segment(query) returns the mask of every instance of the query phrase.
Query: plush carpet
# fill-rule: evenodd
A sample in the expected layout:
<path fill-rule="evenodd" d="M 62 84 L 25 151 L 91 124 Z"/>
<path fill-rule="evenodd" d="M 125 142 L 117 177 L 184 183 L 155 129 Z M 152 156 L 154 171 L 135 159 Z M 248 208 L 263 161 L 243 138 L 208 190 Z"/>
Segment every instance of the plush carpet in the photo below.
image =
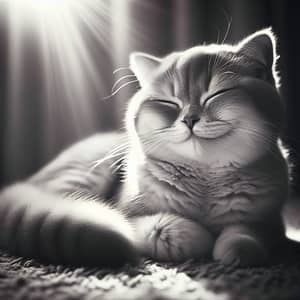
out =
<path fill-rule="evenodd" d="M 249 268 L 243 269 L 233 265 L 226 267 L 216 262 L 207 261 L 195 262 L 190 261 L 180 265 L 170 264 L 160 264 L 147 260 L 136 266 L 126 266 L 117 270 L 93 268 L 94 269 L 73 268 L 62 266 L 44 265 L 36 261 L 10 256 L 4 253 L 0 253 L 0 300 L 29 299 L 74 300 L 78 299 L 91 300 L 101 299 L 110 300 L 114 299 L 127 300 L 141 299 L 146 300 L 180 299 L 219 300 L 223 299 L 246 300 L 275 300 L 279 299 L 290 300 L 300 300 L 300 253 L 293 251 L 275 259 L 273 265 L 262 268 Z M 289 223 L 299 228 L 300 212 L 292 207 L 287 210 L 290 216 L 294 215 L 294 218 L 289 217 Z"/>
<path fill-rule="evenodd" d="M 99 269 L 69 268 L 59 266 L 43 265 L 33 260 L 27 260 L 2 254 L 0 258 L 0 300 L 21 299 L 48 299 L 67 300 L 84 299 L 88 300 L 105 299 L 157 299 L 197 299 L 201 300 L 224 299 L 248 300 L 271 299 L 300 299 L 300 256 L 287 258 L 282 262 L 267 268 L 251 268 L 243 269 L 232 266 L 225 267 L 215 262 L 189 262 L 179 265 L 162 264 L 146 261 L 137 267 L 126 266 L 119 270 Z"/>

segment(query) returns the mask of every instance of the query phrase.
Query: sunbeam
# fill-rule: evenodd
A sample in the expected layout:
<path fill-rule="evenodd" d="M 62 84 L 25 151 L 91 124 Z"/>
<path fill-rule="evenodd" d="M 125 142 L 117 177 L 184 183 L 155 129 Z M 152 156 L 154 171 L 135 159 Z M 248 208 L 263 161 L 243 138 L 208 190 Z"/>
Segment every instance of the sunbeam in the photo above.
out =
<path fill-rule="evenodd" d="M 8 140 L 8 150 L 10 157 L 18 157 L 17 152 L 21 145 L 15 144 L 17 140 L 24 140 L 29 133 L 22 130 L 25 121 L 22 112 L 22 105 L 39 106 L 39 115 L 35 117 L 43 120 L 40 144 L 44 148 L 43 152 L 46 157 L 55 152 L 56 142 L 68 135 L 70 141 L 91 133 L 96 129 L 101 112 L 95 109 L 103 96 L 107 94 L 109 75 L 105 73 L 109 66 L 111 44 L 109 36 L 110 26 L 110 1 L 77 0 L 3 0 L 6 7 L 9 38 L 9 78 L 7 112 L 10 121 L 6 129 L 7 138 L 14 136 L 14 140 Z M 99 61 L 99 54 L 103 57 L 102 61 Z"/>
<path fill-rule="evenodd" d="M 98 131 L 120 128 L 123 124 L 123 116 L 128 100 L 139 86 L 128 68 L 128 57 L 130 52 L 147 49 L 152 45 L 160 49 L 162 43 L 157 41 L 152 27 L 154 19 L 163 20 L 165 10 L 159 11 L 156 4 L 137 0 L 0 0 L 0 8 L 4 16 L 5 28 L 7 35 L 7 83 L 5 87 L 5 124 L 4 133 L 5 139 L 4 162 L 5 177 L 10 178 L 21 177 L 22 171 L 26 174 L 30 173 L 33 165 L 42 165 L 70 143 Z M 146 13 L 148 17 L 144 26 L 139 26 L 140 16 Z M 125 71 L 120 73 L 113 73 L 115 69 Z"/>

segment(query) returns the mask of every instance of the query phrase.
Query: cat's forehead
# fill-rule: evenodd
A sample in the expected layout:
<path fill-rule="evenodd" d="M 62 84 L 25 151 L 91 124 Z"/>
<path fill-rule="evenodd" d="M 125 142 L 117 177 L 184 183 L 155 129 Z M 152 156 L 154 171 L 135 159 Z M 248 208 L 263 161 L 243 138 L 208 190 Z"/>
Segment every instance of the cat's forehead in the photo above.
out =
<path fill-rule="evenodd" d="M 217 57 L 227 59 L 231 58 L 234 53 L 236 52 L 234 47 L 229 45 L 224 45 L 212 44 L 205 46 L 198 46 L 188 49 L 185 51 L 181 52 L 176 63 L 177 70 L 181 70 L 186 68 L 190 65 L 197 65 L 200 67 L 204 64 L 207 64 L 210 59 Z M 200 72 L 203 69 L 199 69 Z"/>
<path fill-rule="evenodd" d="M 187 98 L 199 97 L 199 95 L 207 91 L 212 77 L 217 69 L 224 65 L 231 60 L 234 54 L 232 47 L 225 47 L 225 45 L 210 45 L 208 46 L 198 46 L 179 53 L 174 54 L 166 57 L 163 62 L 161 72 L 157 78 L 156 83 L 156 87 L 166 89 L 168 86 L 170 91 L 171 89 L 173 95 L 182 99 Z"/>

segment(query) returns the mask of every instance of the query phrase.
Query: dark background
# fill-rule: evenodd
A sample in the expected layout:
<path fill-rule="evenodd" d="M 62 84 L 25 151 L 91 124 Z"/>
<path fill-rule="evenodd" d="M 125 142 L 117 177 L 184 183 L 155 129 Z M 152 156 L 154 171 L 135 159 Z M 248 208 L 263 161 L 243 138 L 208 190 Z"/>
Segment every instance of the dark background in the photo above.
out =
<path fill-rule="evenodd" d="M 294 178 L 295 187 L 299 186 L 300 162 L 300 135 L 298 128 L 300 124 L 299 89 L 300 82 L 298 76 L 300 66 L 299 59 L 300 45 L 299 32 L 299 11 L 297 1 L 277 0 L 268 1 L 258 0 L 134 0 L 129 1 L 121 0 L 108 1 L 102 0 L 94 0 L 105 3 L 108 12 L 103 30 L 108 41 L 106 47 L 99 41 L 85 32 L 85 40 L 101 77 L 101 90 L 91 91 L 87 99 L 74 99 L 74 105 L 71 110 L 67 105 L 54 105 L 51 111 L 45 110 L 40 70 L 41 64 L 35 41 L 28 38 L 24 43 L 25 70 L 22 76 L 23 83 L 20 99 L 12 105 L 9 75 L 11 49 L 9 47 L 8 12 L 4 5 L 0 3 L 0 165 L 0 181 L 1 185 L 26 177 L 48 161 L 69 144 L 98 131 L 106 131 L 123 127 L 123 116 L 127 101 L 137 87 L 136 82 L 122 89 L 120 93 L 108 100 L 102 98 L 108 95 L 115 80 L 119 78 L 113 71 L 120 66 L 128 66 L 128 56 L 131 51 L 143 51 L 157 55 L 164 55 L 172 51 L 186 48 L 202 43 L 222 41 L 228 28 L 226 42 L 236 42 L 247 35 L 270 25 L 278 38 L 279 68 L 282 79 L 281 93 L 287 104 L 287 122 L 284 139 L 291 149 L 292 159 L 295 165 Z M 80 100 L 94 114 L 90 116 L 76 105 Z M 58 91 L 52 100 L 62 104 L 65 100 Z"/>

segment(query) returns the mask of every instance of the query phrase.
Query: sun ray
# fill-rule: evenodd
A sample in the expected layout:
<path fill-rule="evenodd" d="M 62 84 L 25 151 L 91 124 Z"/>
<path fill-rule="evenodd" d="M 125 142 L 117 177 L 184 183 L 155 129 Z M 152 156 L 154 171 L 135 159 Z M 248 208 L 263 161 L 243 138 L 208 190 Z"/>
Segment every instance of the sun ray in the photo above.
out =
<path fill-rule="evenodd" d="M 43 132 L 41 144 L 46 152 L 50 154 L 54 152 L 53 148 L 61 132 L 61 139 L 65 135 L 69 135 L 71 140 L 90 134 L 97 128 L 101 111 L 95 111 L 95 98 L 100 99 L 106 94 L 107 86 L 107 79 L 103 70 L 110 67 L 104 58 L 100 68 L 100 64 L 95 63 L 94 48 L 98 49 L 109 58 L 111 45 L 109 37 L 110 11 L 110 1 L 83 0 L 0 0 L 4 3 L 8 14 L 9 46 L 9 81 L 8 92 L 9 98 L 7 111 L 9 115 L 10 124 L 6 125 L 7 137 L 13 136 L 17 140 L 17 136 L 21 134 L 22 122 L 21 108 L 24 102 L 24 93 L 28 81 L 27 60 L 32 54 L 28 52 L 34 49 L 38 63 L 33 72 L 40 75 L 37 81 L 33 82 L 32 96 L 42 98 L 39 102 Z M 94 39 L 93 49 L 85 39 L 90 36 Z M 13 141 L 8 146 L 9 153 L 17 148 Z M 61 128 L 62 122 L 67 119 L 67 123 Z"/>

